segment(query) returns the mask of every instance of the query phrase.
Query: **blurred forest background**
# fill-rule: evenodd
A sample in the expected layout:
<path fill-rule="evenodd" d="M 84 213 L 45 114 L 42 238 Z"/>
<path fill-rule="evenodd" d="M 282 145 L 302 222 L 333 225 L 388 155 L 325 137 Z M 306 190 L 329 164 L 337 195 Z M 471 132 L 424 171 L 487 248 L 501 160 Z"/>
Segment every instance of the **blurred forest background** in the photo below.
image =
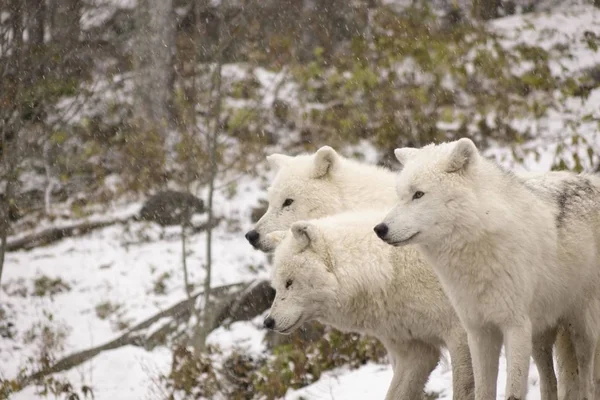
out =
<path fill-rule="evenodd" d="M 274 399 L 284 396 L 288 387 L 299 388 L 317 381 L 323 372 L 343 365 L 354 369 L 368 362 L 385 362 L 385 352 L 376 341 L 357 335 L 343 334 L 315 324 L 288 338 L 266 335 L 266 349 L 259 357 L 237 350 L 226 354 L 205 340 L 216 328 L 259 317 L 269 307 L 268 262 L 242 242 L 240 254 L 251 253 L 255 263 L 242 280 L 212 282 L 213 265 L 224 253 L 214 250 L 215 242 L 239 236 L 265 211 L 264 192 L 269 175 L 263 157 L 274 151 L 296 154 L 328 144 L 349 155 L 394 168 L 393 148 L 416 146 L 468 136 L 504 165 L 599 172 L 600 30 L 575 23 L 584 16 L 596 18 L 600 1 L 500 0 L 404 0 L 1 0 L 0 11 L 0 398 L 8 398 L 30 388 L 31 398 L 104 398 L 94 382 L 67 374 L 105 351 L 132 345 L 149 352 L 158 347 L 165 349 L 168 368 L 151 376 L 154 398 L 187 398 Z M 64 302 L 85 302 L 74 295 L 78 284 L 60 273 L 39 271 L 23 274 L 30 252 L 58 245 L 62 240 L 86 237 L 116 226 L 127 234 L 136 229 L 135 242 L 147 245 L 166 240 L 180 253 L 170 267 L 181 272 L 151 273 L 150 297 L 169 296 L 153 313 L 137 314 L 112 297 L 86 305 L 110 333 L 95 339 L 95 347 L 68 337 L 77 328 L 65 313 L 63 327 L 51 310 L 35 318 L 23 311 L 70 297 Z M 565 39 L 554 30 L 556 15 L 569 15 L 574 26 Z M 144 205 L 140 212 L 116 214 L 110 211 L 131 204 Z M 56 247 L 54 262 L 59 264 L 72 253 Z M 257 182 L 252 197 L 241 191 L 242 182 Z M 203 247 L 194 262 L 187 259 L 189 250 Z M 239 199 L 224 207 L 226 199 Z M 160 231 L 147 225 L 155 221 Z"/>

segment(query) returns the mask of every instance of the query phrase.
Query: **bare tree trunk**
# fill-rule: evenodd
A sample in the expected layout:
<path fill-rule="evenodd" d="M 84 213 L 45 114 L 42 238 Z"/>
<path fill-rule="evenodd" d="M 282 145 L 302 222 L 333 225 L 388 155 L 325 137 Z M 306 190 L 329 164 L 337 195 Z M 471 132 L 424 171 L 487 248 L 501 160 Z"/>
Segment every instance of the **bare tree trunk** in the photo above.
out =
<path fill-rule="evenodd" d="M 483 20 L 489 20 L 498 17 L 498 11 L 501 4 L 501 0 L 473 0 L 473 6 L 472 11 L 475 18 Z"/>
<path fill-rule="evenodd" d="M 170 120 L 170 109 L 174 72 L 172 64 L 175 47 L 175 18 L 173 10 L 173 0 L 139 0 L 136 9 L 136 48 L 134 56 L 134 61 L 136 65 L 135 88 L 135 103 L 134 112 L 137 123 L 145 125 L 146 129 L 153 128 L 164 132 Z"/>
<path fill-rule="evenodd" d="M 4 193 L 0 207 L 0 282 L 1 282 L 7 244 L 7 238 L 10 225 L 9 215 L 11 204 L 13 200 L 13 186 L 16 179 L 16 165 L 20 149 L 18 145 L 18 136 L 20 128 L 20 121 L 16 120 L 10 111 L 14 111 L 14 107 L 8 107 L 7 113 L 0 114 L 1 155 L 4 175 L 1 179 L 5 182 Z M 19 95 L 21 90 L 23 70 L 23 33 L 24 29 L 23 18 L 23 12 L 20 0 L 11 0 L 10 5 L 10 11 L 12 34 L 12 40 L 10 44 L 11 54 L 8 58 L 8 72 L 14 76 L 15 82 L 10 88 L 11 92 L 9 95 L 19 109 Z"/>
<path fill-rule="evenodd" d="M 35 48 L 40 48 L 44 43 L 44 35 L 46 11 L 46 4 L 45 0 L 27 0 L 28 22 L 27 24 L 29 33 L 29 44 Z"/>
<path fill-rule="evenodd" d="M 29 45 L 30 51 L 29 53 L 32 61 L 28 67 L 32 70 L 29 74 L 32 84 L 36 83 L 44 77 L 44 68 L 45 60 L 43 60 L 44 40 L 44 32 L 46 25 L 46 0 L 27 0 L 27 28 L 29 32 Z"/>
<path fill-rule="evenodd" d="M 222 86 L 222 76 L 223 54 L 224 49 L 223 42 L 223 16 L 219 9 L 217 13 L 219 19 L 218 24 L 219 28 L 217 46 L 217 50 L 215 54 L 215 62 L 210 91 L 211 100 L 210 102 L 211 106 L 205 122 L 205 126 L 207 130 L 207 144 L 209 159 L 209 171 L 207 209 L 208 223 L 206 242 L 206 256 L 203 305 L 203 317 L 201 323 L 197 326 L 194 334 L 193 343 L 194 348 L 197 353 L 204 350 L 206 339 L 210 331 L 209 327 L 213 325 L 213 321 L 216 316 L 211 303 L 212 257 L 212 226 L 214 219 L 214 202 L 215 182 L 218 171 L 217 154 L 217 149 L 219 132 L 221 128 Z M 197 17 L 200 15 L 200 7 L 198 4 Z"/>
<path fill-rule="evenodd" d="M 212 268 L 212 237 L 214 214 L 213 201 L 214 197 L 215 183 L 217 172 L 217 141 L 221 125 L 220 120 L 222 96 L 221 84 L 222 76 L 222 60 L 219 60 L 216 67 L 215 78 L 215 84 L 216 96 L 213 113 L 214 119 L 212 131 L 210 134 L 209 143 L 210 171 L 210 176 L 208 192 L 208 203 L 207 210 L 209 227 L 207 231 L 206 244 L 206 274 L 204 284 L 204 320 L 203 325 L 207 327 L 211 325 L 210 295 Z M 207 337 L 203 337 L 204 342 Z"/>
<path fill-rule="evenodd" d="M 80 21 L 82 9 L 82 0 L 52 0 L 52 23 L 51 30 L 53 42 L 57 43 L 61 45 L 70 47 L 73 43 L 78 41 L 81 31 Z"/>
<path fill-rule="evenodd" d="M 191 308 L 192 312 L 196 318 L 197 322 L 200 322 L 201 317 L 199 312 L 197 308 L 193 303 L 192 288 L 189 280 L 189 276 L 187 260 L 187 236 L 185 231 L 186 227 L 186 220 L 187 210 L 182 213 L 181 232 L 182 258 L 182 263 L 184 278 L 185 291 L 187 298 L 192 304 Z M 189 187 L 188 183 L 187 189 L 187 193 L 190 193 Z M 208 228 L 209 232 L 212 228 Z"/>
<path fill-rule="evenodd" d="M 33 85 L 38 81 L 44 77 L 44 67 L 45 62 L 43 54 L 46 11 L 46 4 L 45 0 L 26 0 L 27 20 L 27 28 L 29 35 L 28 52 L 31 62 L 27 64 L 29 81 L 27 85 Z"/>
<path fill-rule="evenodd" d="M 192 88 L 187 99 L 187 108 L 185 109 L 183 117 L 185 122 L 183 135 L 194 135 L 197 129 L 196 124 L 197 120 L 196 115 L 196 107 L 198 95 L 197 78 L 198 73 L 197 69 L 199 62 L 199 46 L 201 42 L 202 36 L 200 29 L 201 23 L 200 15 L 206 6 L 205 1 L 195 1 L 192 6 L 192 10 L 195 20 L 193 37 L 193 41 L 195 48 L 193 60 L 193 65 Z M 184 221 L 182 221 L 181 230 L 182 252 L 182 263 L 184 275 L 184 281 L 186 292 L 189 300 L 192 296 L 187 263 L 186 244 L 187 240 Z M 194 164 L 193 150 L 185 156 L 185 161 L 186 165 L 185 172 L 185 177 L 186 193 L 191 194 L 191 186 L 195 168 L 198 166 Z M 202 318 L 199 309 L 195 306 L 191 309 L 196 319 L 196 328 L 201 322 Z M 194 143 L 191 139 L 189 143 Z"/>
<path fill-rule="evenodd" d="M 47 73 L 55 79 L 60 80 L 70 77 L 81 75 L 84 68 L 83 62 L 84 54 L 79 45 L 82 32 L 80 21 L 82 13 L 82 8 L 83 0 L 51 0 L 51 8 L 49 9 L 51 22 L 50 28 L 52 57 L 49 60 Z"/>
<path fill-rule="evenodd" d="M 21 2 L 18 0 L 12 0 L 10 4 L 11 23 L 12 27 L 13 34 L 12 45 L 12 60 L 17 63 L 16 67 L 19 68 L 23 66 L 20 63 L 22 57 L 23 43 L 23 33 L 24 29 L 23 22 L 23 11 Z"/>
<path fill-rule="evenodd" d="M 350 39 L 352 35 L 364 34 L 367 25 L 359 21 L 351 2 L 344 0 L 302 0 L 301 43 L 299 53 L 300 60 L 308 60 L 313 58 L 315 48 L 320 47 L 323 51 L 323 57 L 330 60 L 334 55 L 340 44 Z"/>
<path fill-rule="evenodd" d="M 9 147 L 6 138 L 6 132 L 2 130 L 2 146 L 3 152 L 2 157 L 4 162 L 5 180 L 5 190 L 4 195 L 2 198 L 2 204 L 0 204 L 0 284 L 2 281 L 2 277 L 5 259 L 5 255 L 7 248 L 7 238 L 10 227 L 10 209 L 13 198 L 13 189 L 15 177 L 15 169 L 12 160 L 13 157 L 8 154 L 8 149 Z"/>
<path fill-rule="evenodd" d="M 300 61 L 304 61 L 312 59 L 313 55 L 313 51 L 317 41 L 315 33 L 313 29 L 311 29 L 315 22 L 312 19 L 315 14 L 316 4 L 314 3 L 318 0 L 302 0 L 302 12 L 301 35 L 301 44 L 298 52 Z"/>

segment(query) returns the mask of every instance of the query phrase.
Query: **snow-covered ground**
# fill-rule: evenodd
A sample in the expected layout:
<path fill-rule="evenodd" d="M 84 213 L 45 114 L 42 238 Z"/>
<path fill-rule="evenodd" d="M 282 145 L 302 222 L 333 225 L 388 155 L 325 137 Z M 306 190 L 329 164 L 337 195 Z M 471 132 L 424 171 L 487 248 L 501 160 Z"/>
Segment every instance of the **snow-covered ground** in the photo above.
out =
<path fill-rule="evenodd" d="M 181 247 L 178 228 L 161 229 L 152 224 L 133 223 L 103 228 L 77 238 L 66 239 L 50 246 L 7 254 L 0 300 L 10 320 L 17 321 L 13 331 L 16 339 L 0 338 L 0 378 L 12 378 L 36 351 L 36 342 L 26 343 L 25 337 L 40 331 L 45 321 L 51 320 L 64 334 L 64 347 L 56 356 L 61 356 L 109 341 L 120 335 L 126 325 L 131 326 L 185 298 L 181 262 Z M 171 355 L 168 349 L 159 347 L 151 352 L 131 345 L 104 353 L 64 374 L 76 385 L 92 385 L 96 400 L 158 399 L 162 393 L 155 377 L 170 370 Z M 237 185 L 234 194 L 229 187 L 217 192 L 217 214 L 226 218 L 215 231 L 213 281 L 214 286 L 267 277 L 269 272 L 265 256 L 249 247 L 242 234 L 250 227 L 250 209 L 264 193 L 262 180 L 245 177 Z M 508 17 L 493 22 L 494 28 L 506 35 L 509 46 L 521 41 L 550 49 L 558 43 L 570 45 L 572 56 L 552 65 L 554 73 L 576 73 L 600 62 L 600 51 L 594 51 L 582 41 L 585 31 L 600 35 L 600 10 L 590 7 L 577 6 L 537 15 Z M 511 150 L 493 147 L 487 154 L 496 157 L 503 165 L 530 170 L 548 170 L 554 161 L 558 144 L 572 144 L 568 121 L 588 114 L 600 118 L 600 90 L 595 89 L 586 100 L 570 99 L 564 109 L 552 111 L 546 121 L 537 128 L 541 138 L 524 146 L 538 150 L 539 157 L 529 153 L 522 165 L 513 165 Z M 369 364 L 359 369 L 330 371 L 314 384 L 296 391 L 289 391 L 285 399 L 348 399 L 383 398 L 392 375 L 390 366 Z M 253 321 L 234 323 L 230 329 L 220 328 L 211 334 L 209 341 L 225 351 L 238 347 L 257 353 L 264 351 L 260 317 Z M 199 234 L 191 237 L 188 242 L 190 282 L 201 282 L 204 275 L 205 235 Z M 427 391 L 439 394 L 441 399 L 450 399 L 452 395 L 450 367 L 447 362 L 439 365 L 428 382 Z M 53 279 L 59 278 L 71 288 L 67 291 L 44 297 L 34 296 L 34 280 L 44 276 Z M 596 122 L 591 121 L 574 128 L 587 142 L 580 150 L 585 167 L 594 160 L 586 160 L 586 145 L 600 149 L 600 136 Z M 537 368 L 531 365 L 529 399 L 539 399 Z M 35 388 L 27 388 L 13 397 L 18 400 L 37 399 Z M 97 306 L 109 304 L 115 311 L 104 319 L 97 317 Z M 114 215 L 127 215 L 139 209 L 139 204 L 116 208 Z M 501 358 L 498 398 L 504 397 L 504 358 Z M 372 147 L 360 146 L 370 162 L 376 161 Z M 521 121 L 523 128 L 532 121 Z M 263 73 L 261 81 L 270 77 Z"/>
<path fill-rule="evenodd" d="M 375 364 L 368 364 L 359 369 L 351 371 L 332 371 L 324 375 L 318 382 L 296 391 L 289 391 L 285 400 L 301 400 L 305 399 L 318 400 L 326 400 L 342 399 L 346 400 L 373 399 L 383 399 L 392 377 L 392 367 Z M 441 400 L 452 400 L 452 378 L 449 365 L 442 363 L 433 371 L 425 390 L 431 394 L 437 394 Z M 534 365 L 532 363 L 529 380 L 529 392 L 527 398 L 531 400 L 540 400 L 539 383 L 539 376 Z M 500 370 L 498 382 L 498 399 L 504 399 L 505 365 L 505 360 L 503 356 L 500 360 Z"/>
<path fill-rule="evenodd" d="M 50 246 L 7 254 L 3 279 L 2 304 L 10 319 L 15 321 L 14 340 L 0 337 L 0 377 L 13 378 L 36 352 L 36 342 L 29 345 L 24 344 L 26 335 L 40 331 L 44 323 L 50 320 L 65 335 L 64 348 L 56 356 L 66 355 L 108 342 L 123 333 L 125 325 L 132 326 L 185 298 L 181 260 L 181 245 L 178 226 L 162 229 L 156 225 L 139 222 L 126 225 L 117 225 L 94 231 L 80 237 L 66 239 Z M 245 179 L 237 184 L 237 193 L 228 199 L 225 191 L 218 192 L 215 202 L 217 215 L 226 218 L 214 232 L 214 260 L 212 280 L 214 286 L 268 277 L 265 255 L 249 247 L 243 235 L 250 225 L 249 214 L 261 192 L 258 181 Z M 129 346 L 104 353 L 65 374 L 72 382 L 93 386 L 97 399 L 123 399 L 144 398 L 143 388 L 149 387 L 149 382 L 170 366 L 170 353 L 162 348 L 149 353 L 142 349 Z M 188 244 L 188 263 L 190 282 L 202 282 L 204 278 L 205 234 L 190 236 Z M 53 279 L 59 278 L 71 289 L 51 296 L 34 296 L 34 280 L 44 276 Z M 96 316 L 96 307 L 111 303 L 117 309 L 104 320 Z M 37 398 L 32 388 L 15 395 L 16 400 Z"/>

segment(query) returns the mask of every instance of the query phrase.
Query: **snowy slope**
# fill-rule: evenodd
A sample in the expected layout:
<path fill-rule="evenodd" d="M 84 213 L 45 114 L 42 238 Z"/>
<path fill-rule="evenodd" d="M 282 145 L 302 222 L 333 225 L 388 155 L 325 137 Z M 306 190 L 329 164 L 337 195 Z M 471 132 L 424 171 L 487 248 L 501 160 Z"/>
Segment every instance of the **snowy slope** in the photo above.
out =
<path fill-rule="evenodd" d="M 0 377 L 13 377 L 36 352 L 36 346 L 23 344 L 27 331 L 51 317 L 53 325 L 60 326 L 66 336 L 63 350 L 56 356 L 61 356 L 102 344 L 119 336 L 123 331 L 118 329 L 119 322 L 134 325 L 185 298 L 181 260 L 181 246 L 178 227 L 163 229 L 153 224 L 133 223 L 127 226 L 117 225 L 95 231 L 81 237 L 63 240 L 54 245 L 27 251 L 7 253 L 1 298 L 8 315 L 16 322 L 16 341 L 0 337 Z M 242 234 L 249 228 L 249 213 L 261 192 L 257 181 L 244 180 L 238 184 L 237 194 L 231 199 L 226 199 L 221 191 L 215 201 L 217 208 L 216 214 L 239 224 L 222 222 L 215 231 L 213 277 L 211 283 L 215 286 L 268 277 L 264 254 L 250 249 Z M 158 375 L 151 371 L 155 367 L 163 372 L 169 366 L 170 354 L 163 348 L 150 353 L 132 346 L 103 353 L 67 374 L 75 382 L 91 385 L 96 391 L 96 399 L 132 399 L 143 394 L 138 388 L 149 386 L 144 382 Z M 190 282 L 201 283 L 204 277 L 205 234 L 189 237 L 188 258 Z M 33 296 L 33 280 L 43 276 L 62 279 L 72 290 L 45 297 Z M 96 315 L 95 307 L 108 301 L 121 307 L 114 314 L 102 321 Z M 16 399 L 36 399 L 30 389 L 15 395 Z M 154 287 L 164 273 L 164 294 L 156 293 Z M 18 294 L 19 290 L 28 292 L 24 297 Z"/>
<path fill-rule="evenodd" d="M 351 400 L 368 399 L 383 399 L 392 377 L 391 367 L 374 364 L 369 364 L 359 369 L 352 371 L 333 371 L 327 374 L 314 384 L 296 391 L 289 391 L 285 400 L 298 400 L 309 399 L 313 400 L 338 399 Z M 438 395 L 440 400 L 452 400 L 452 379 L 449 366 L 441 364 L 434 370 L 426 387 L 427 393 Z M 539 385 L 539 376 L 536 368 L 532 364 L 529 379 L 529 384 L 528 400 L 540 400 Z M 504 399 L 505 365 L 505 360 L 503 356 L 500 361 L 500 372 L 498 382 L 498 399 Z"/>
<path fill-rule="evenodd" d="M 600 9 L 587 5 L 564 4 L 547 12 L 514 16 L 492 21 L 492 28 L 504 37 L 503 44 L 508 48 L 519 44 L 536 45 L 548 51 L 551 55 L 549 64 L 553 75 L 558 77 L 579 76 L 587 70 L 600 64 L 600 50 L 595 50 L 588 43 L 585 37 L 600 37 Z M 500 161 L 515 169 L 535 171 L 548 171 L 560 154 L 564 156 L 576 149 L 585 170 L 598 163 L 598 155 L 590 160 L 587 154 L 588 147 L 600 149 L 600 127 L 595 119 L 600 118 L 600 91 L 597 87 L 587 98 L 569 98 L 557 109 L 551 109 L 546 117 L 538 121 L 528 120 L 514 121 L 513 126 L 522 131 L 529 129 L 533 132 L 537 139 L 523 145 L 523 149 L 539 151 L 539 157 L 532 153 L 517 152 L 526 159 L 521 166 L 511 162 L 505 151 L 503 159 L 499 157 Z M 572 143 L 575 135 L 581 136 L 577 143 Z M 503 152 L 493 149 L 494 154 L 498 156 Z M 572 168 L 575 163 L 567 161 L 567 166 Z M 556 98 L 562 98 L 561 93 L 555 93 Z"/>

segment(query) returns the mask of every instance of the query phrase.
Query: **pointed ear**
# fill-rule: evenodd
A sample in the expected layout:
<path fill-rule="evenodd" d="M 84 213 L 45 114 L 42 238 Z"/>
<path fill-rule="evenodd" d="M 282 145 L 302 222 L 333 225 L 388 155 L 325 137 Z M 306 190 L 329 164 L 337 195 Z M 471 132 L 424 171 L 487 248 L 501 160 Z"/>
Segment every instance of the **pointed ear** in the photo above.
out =
<path fill-rule="evenodd" d="M 402 148 L 398 148 L 394 150 L 394 153 L 396 158 L 399 162 L 401 164 L 401 168 L 403 168 L 408 160 L 416 154 L 419 150 L 420 149 L 409 147 L 406 147 Z"/>
<path fill-rule="evenodd" d="M 478 150 L 472 140 L 465 138 L 461 138 L 456 142 L 447 162 L 446 169 L 447 172 L 458 172 L 466 170 L 476 159 L 478 154 Z"/>
<path fill-rule="evenodd" d="M 317 227 L 312 224 L 312 223 L 304 221 L 300 221 L 293 224 L 290 228 L 295 240 L 299 244 L 302 249 L 314 244 L 318 239 L 318 234 Z"/>
<path fill-rule="evenodd" d="M 321 178 L 327 175 L 335 166 L 338 161 L 338 155 L 336 151 L 332 148 L 328 146 L 323 146 L 317 150 L 314 156 L 314 161 L 313 178 Z"/>
<path fill-rule="evenodd" d="M 272 168 L 280 168 L 286 164 L 292 157 L 282 154 L 275 153 L 266 157 L 267 161 Z"/>
<path fill-rule="evenodd" d="M 276 246 L 280 244 L 283 239 L 284 239 L 288 231 L 282 230 L 279 231 L 274 231 L 268 234 L 267 234 L 266 238 L 272 243 Z"/>

